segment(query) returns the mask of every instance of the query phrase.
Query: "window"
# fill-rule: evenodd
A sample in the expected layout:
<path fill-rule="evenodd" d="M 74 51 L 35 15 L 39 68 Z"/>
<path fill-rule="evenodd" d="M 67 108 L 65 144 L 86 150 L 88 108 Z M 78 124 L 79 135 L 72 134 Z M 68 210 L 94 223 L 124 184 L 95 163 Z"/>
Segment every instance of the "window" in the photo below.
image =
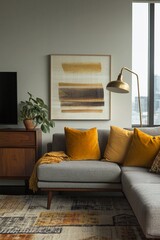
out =
<path fill-rule="evenodd" d="M 154 13 L 155 19 L 154 30 L 155 35 L 154 33 L 154 125 L 160 125 L 160 4 L 155 4 L 155 9 Z"/>
<path fill-rule="evenodd" d="M 138 74 L 140 82 L 141 107 L 142 113 L 142 119 L 143 125 L 147 125 L 151 126 L 156 125 L 160 125 L 160 3 L 133 3 L 132 20 L 132 69 Z M 132 125 L 139 125 L 139 113 L 138 102 L 136 81 L 132 78 Z"/>

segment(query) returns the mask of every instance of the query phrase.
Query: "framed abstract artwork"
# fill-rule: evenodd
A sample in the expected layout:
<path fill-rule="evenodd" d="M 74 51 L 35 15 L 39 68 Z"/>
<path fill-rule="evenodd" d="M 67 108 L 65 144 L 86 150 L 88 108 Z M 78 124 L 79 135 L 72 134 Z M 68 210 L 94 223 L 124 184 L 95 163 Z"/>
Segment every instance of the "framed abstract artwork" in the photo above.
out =
<path fill-rule="evenodd" d="M 111 73 L 111 55 L 70 55 L 54 54 L 50 56 L 50 115 L 51 119 L 58 120 L 110 120 L 110 92 L 106 90 L 106 84 L 110 81 Z"/>

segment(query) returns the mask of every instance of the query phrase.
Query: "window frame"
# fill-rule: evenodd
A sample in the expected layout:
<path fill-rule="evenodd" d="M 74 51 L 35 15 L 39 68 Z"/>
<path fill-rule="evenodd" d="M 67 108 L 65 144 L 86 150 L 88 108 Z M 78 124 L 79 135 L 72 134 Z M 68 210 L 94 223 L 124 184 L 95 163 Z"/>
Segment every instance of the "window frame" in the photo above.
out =
<path fill-rule="evenodd" d="M 142 120 L 142 125 L 148 127 L 159 126 L 160 124 L 154 124 L 154 115 L 155 111 L 154 106 L 154 90 L 155 78 L 154 73 L 155 67 L 154 69 L 155 63 L 155 6 L 156 2 L 151 2 L 153 3 L 148 2 L 148 29 L 149 27 L 148 32 L 148 124 L 143 124 L 143 117 Z M 133 124 L 132 122 L 132 127 L 137 127 L 141 126 L 137 123 L 138 124 Z M 140 2 L 138 3 L 142 3 L 144 2 Z M 138 2 L 133 2 L 136 3 Z"/>
<path fill-rule="evenodd" d="M 148 107 L 149 112 L 148 114 L 149 118 L 148 120 L 149 126 L 155 126 L 154 123 L 154 34 L 155 24 L 154 17 L 155 13 L 154 9 L 154 3 L 150 3 L 149 6 L 149 58 L 148 60 L 149 64 L 148 68 L 149 74 L 148 72 L 149 80 L 149 100 L 148 105 L 149 103 L 149 109 Z"/>

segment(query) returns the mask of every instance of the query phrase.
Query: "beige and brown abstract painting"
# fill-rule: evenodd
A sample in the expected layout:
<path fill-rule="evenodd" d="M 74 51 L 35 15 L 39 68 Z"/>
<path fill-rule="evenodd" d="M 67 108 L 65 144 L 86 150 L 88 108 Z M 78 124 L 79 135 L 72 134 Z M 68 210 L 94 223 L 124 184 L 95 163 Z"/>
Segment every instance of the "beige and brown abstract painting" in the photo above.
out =
<path fill-rule="evenodd" d="M 108 91 L 106 91 L 106 84 L 110 81 L 111 55 L 103 55 L 105 56 L 97 55 L 51 55 L 51 73 L 50 94 L 51 116 L 52 119 L 67 120 L 77 119 L 84 120 L 92 119 L 95 120 L 110 120 L 110 95 Z"/>

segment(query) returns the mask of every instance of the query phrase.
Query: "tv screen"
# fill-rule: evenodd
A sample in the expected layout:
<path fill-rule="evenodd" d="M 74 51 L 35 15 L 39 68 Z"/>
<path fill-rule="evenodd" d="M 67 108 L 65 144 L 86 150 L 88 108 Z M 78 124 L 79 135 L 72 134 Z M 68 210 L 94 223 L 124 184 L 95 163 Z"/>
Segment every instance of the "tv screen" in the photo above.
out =
<path fill-rule="evenodd" d="M 0 124 L 16 124 L 18 123 L 17 116 L 17 73 L 15 72 L 0 72 Z"/>

